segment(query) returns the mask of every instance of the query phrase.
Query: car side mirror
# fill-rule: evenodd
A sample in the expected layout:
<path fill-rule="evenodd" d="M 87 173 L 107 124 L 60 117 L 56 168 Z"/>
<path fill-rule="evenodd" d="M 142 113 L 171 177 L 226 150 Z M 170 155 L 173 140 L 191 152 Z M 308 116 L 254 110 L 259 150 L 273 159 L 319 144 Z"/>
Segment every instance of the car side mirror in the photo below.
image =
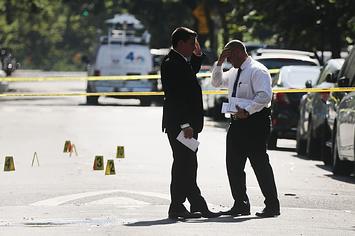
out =
<path fill-rule="evenodd" d="M 308 88 L 312 88 L 312 81 L 311 80 L 307 80 L 305 83 L 305 87 Z"/>
<path fill-rule="evenodd" d="M 340 78 L 339 79 L 337 83 L 339 88 L 340 87 L 348 87 L 349 85 L 349 79 L 344 76 Z"/>

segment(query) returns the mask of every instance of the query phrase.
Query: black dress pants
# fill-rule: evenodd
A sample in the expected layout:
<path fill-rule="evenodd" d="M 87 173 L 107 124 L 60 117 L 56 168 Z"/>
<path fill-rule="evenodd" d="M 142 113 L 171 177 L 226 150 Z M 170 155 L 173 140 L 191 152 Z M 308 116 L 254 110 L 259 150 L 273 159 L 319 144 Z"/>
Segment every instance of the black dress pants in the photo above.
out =
<path fill-rule="evenodd" d="M 181 143 L 176 139 L 180 131 L 176 132 L 168 132 L 167 133 L 170 145 L 172 149 L 173 155 L 173 161 L 171 173 L 171 186 L 170 184 L 171 201 L 170 210 L 179 210 L 187 198 L 192 206 L 193 206 L 197 209 L 202 209 L 207 206 L 205 201 L 201 194 L 200 190 L 196 183 L 197 171 L 197 157 L 196 152 L 194 152 Z M 194 138 L 197 139 L 198 134 L 194 134 Z"/>
<path fill-rule="evenodd" d="M 279 209 L 279 202 L 277 196 L 277 192 L 272 168 L 269 162 L 269 157 L 266 151 L 268 137 L 270 133 L 270 128 L 271 124 L 270 119 L 270 108 L 265 108 L 261 111 L 253 114 L 246 119 L 232 120 L 227 134 L 226 161 L 228 177 L 232 194 L 235 201 L 234 206 L 243 205 L 249 201 L 246 191 L 246 177 L 244 169 L 248 157 L 255 174 L 258 182 L 265 199 L 264 203 L 267 207 Z"/>

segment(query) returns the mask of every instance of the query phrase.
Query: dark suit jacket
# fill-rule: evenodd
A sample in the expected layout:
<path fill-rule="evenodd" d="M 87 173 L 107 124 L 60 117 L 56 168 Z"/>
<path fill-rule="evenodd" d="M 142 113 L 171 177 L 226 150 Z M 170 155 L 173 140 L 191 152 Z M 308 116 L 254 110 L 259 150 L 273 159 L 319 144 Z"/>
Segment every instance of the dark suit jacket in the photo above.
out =
<path fill-rule="evenodd" d="M 187 123 L 193 128 L 195 133 L 201 132 L 203 127 L 203 112 L 202 93 L 201 88 L 196 77 L 196 74 L 199 70 L 204 56 L 198 57 L 194 55 L 191 58 L 189 65 L 183 57 L 173 50 L 171 50 L 167 56 L 163 60 L 161 66 L 161 78 L 163 89 L 165 94 L 164 97 L 163 118 L 162 127 L 164 132 L 177 132 L 181 130 L 180 125 Z"/>

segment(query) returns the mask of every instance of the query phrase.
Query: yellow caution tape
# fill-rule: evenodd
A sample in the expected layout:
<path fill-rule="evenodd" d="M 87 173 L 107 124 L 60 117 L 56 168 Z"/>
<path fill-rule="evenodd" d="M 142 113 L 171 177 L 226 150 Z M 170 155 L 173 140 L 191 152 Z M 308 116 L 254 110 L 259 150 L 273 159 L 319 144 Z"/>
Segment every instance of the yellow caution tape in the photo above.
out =
<path fill-rule="evenodd" d="M 0 97 L 59 97 L 80 96 L 160 96 L 164 95 L 164 92 L 111 92 L 89 93 L 61 93 L 10 93 L 0 94 Z M 295 93 L 302 92 L 300 93 L 329 92 L 348 92 L 355 91 L 355 87 L 348 87 L 344 88 L 330 88 L 326 89 L 318 88 L 293 89 L 273 89 L 273 93 Z M 205 90 L 201 93 L 208 95 L 223 95 L 228 93 L 227 90 Z"/>
<path fill-rule="evenodd" d="M 147 80 L 160 79 L 161 76 L 157 74 L 153 75 L 134 75 L 112 76 L 78 76 L 68 77 L 64 76 L 44 77 L 8 77 L 0 78 L 0 82 L 33 82 L 54 81 L 91 81 L 112 80 Z M 211 73 L 198 73 L 197 76 L 199 78 L 206 78 L 211 76 Z"/>
<path fill-rule="evenodd" d="M 73 77 L 63 76 L 41 77 L 8 77 L 0 78 L 0 82 L 32 82 L 55 81 L 91 81 L 114 80 L 153 80 L 160 79 L 161 76 L 159 74 L 156 74 L 152 75 L 133 75 L 111 76 L 71 76 Z M 210 72 L 207 72 L 203 73 L 198 73 L 197 76 L 199 78 L 207 78 L 211 77 L 211 73 Z M 279 69 L 271 69 L 269 70 L 270 74 L 274 74 L 279 72 Z"/>

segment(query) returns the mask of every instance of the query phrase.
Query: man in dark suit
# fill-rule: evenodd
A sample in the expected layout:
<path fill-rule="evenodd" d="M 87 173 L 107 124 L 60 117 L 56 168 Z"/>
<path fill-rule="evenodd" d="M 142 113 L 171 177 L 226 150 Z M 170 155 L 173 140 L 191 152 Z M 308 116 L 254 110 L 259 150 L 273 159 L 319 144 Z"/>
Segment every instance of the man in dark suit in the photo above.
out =
<path fill-rule="evenodd" d="M 196 75 L 200 68 L 204 56 L 196 39 L 197 33 L 185 27 L 178 27 L 172 34 L 171 38 L 172 44 L 172 48 L 168 55 L 164 58 L 161 67 L 161 77 L 164 93 L 163 121 L 162 128 L 167 134 L 173 154 L 172 176 L 170 188 L 171 196 L 171 202 L 168 214 L 170 219 L 189 218 L 198 218 L 202 216 L 207 218 L 218 217 L 220 214 L 209 211 L 205 200 L 202 196 L 199 188 L 196 183 L 197 167 L 197 158 L 196 153 L 181 143 L 176 139 L 181 130 L 186 138 L 197 138 L 203 127 L 203 114 L 202 93 L 201 88 L 197 80 Z M 189 212 L 183 205 L 187 197 L 191 206 Z"/>

